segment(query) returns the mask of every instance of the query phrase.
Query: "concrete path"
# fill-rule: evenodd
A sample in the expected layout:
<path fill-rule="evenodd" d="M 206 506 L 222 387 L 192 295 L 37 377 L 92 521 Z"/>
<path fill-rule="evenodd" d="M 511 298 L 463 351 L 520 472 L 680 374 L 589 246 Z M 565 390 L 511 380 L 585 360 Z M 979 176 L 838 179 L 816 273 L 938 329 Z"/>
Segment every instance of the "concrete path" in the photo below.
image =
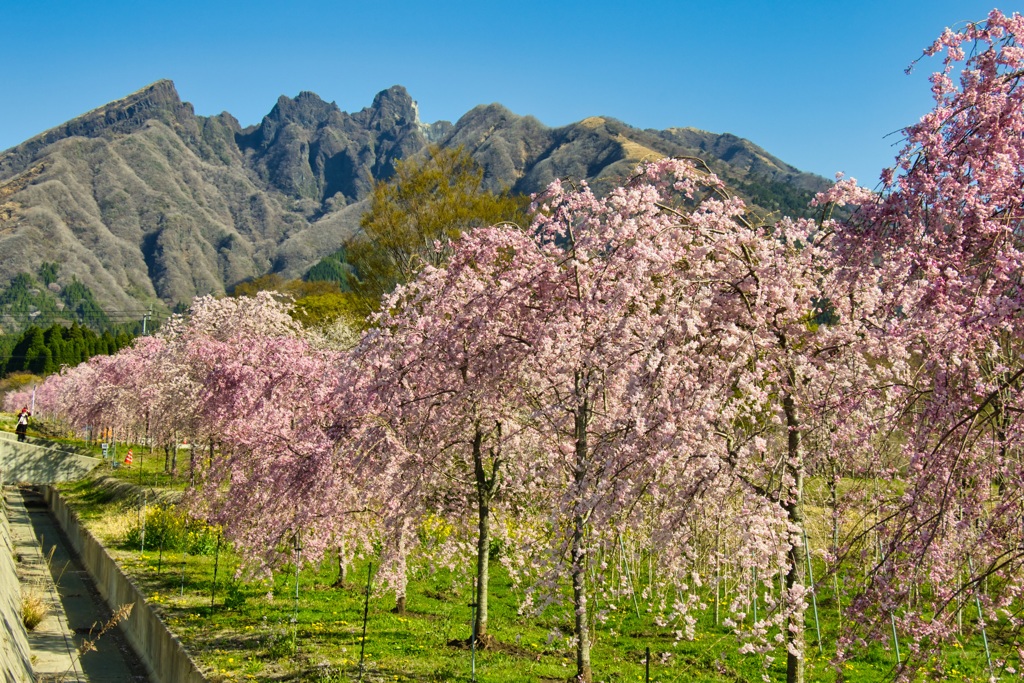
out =
<path fill-rule="evenodd" d="M 98 593 L 91 579 L 67 544 L 66 538 L 38 492 L 28 487 L 4 487 L 13 543 L 22 560 L 18 564 L 22 586 L 39 591 L 50 608 L 50 615 L 29 635 L 33 666 L 39 682 L 92 683 L 150 683 L 145 668 L 127 643 L 120 628 L 113 628 L 97 640 L 95 636 L 110 618 L 110 611 Z M 96 650 L 78 654 L 81 643 L 93 639 Z"/>

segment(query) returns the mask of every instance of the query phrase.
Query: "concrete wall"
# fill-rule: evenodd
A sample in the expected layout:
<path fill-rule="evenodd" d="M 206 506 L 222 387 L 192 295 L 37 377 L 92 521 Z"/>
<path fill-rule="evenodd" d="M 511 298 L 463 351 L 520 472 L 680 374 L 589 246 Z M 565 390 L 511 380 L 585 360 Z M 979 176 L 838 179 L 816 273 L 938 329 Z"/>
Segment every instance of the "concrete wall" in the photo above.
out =
<path fill-rule="evenodd" d="M 34 680 L 31 662 L 31 654 L 25 629 L 21 619 L 21 589 L 15 563 L 14 546 L 11 537 L 6 509 L 0 499 L 0 526 L 0 620 L 6 628 L 0 631 L 0 676 L 5 681 L 21 683 L 29 683 Z"/>
<path fill-rule="evenodd" d="M 122 572 L 100 543 L 80 524 L 74 512 L 67 507 L 56 490 L 48 486 L 44 490 L 45 499 L 80 557 L 84 566 L 91 574 L 99 591 L 113 611 L 125 603 L 134 603 L 131 616 L 120 625 L 127 638 L 143 660 L 154 680 L 164 683 L 205 683 L 207 679 L 188 655 L 182 645 L 145 601 L 138 589 Z"/>
<path fill-rule="evenodd" d="M 56 445 L 48 441 L 29 438 L 27 442 L 18 442 L 9 433 L 0 433 L 0 478 L 4 484 L 16 483 L 49 484 L 81 479 L 92 469 L 103 462 L 101 459 L 59 449 Z"/>

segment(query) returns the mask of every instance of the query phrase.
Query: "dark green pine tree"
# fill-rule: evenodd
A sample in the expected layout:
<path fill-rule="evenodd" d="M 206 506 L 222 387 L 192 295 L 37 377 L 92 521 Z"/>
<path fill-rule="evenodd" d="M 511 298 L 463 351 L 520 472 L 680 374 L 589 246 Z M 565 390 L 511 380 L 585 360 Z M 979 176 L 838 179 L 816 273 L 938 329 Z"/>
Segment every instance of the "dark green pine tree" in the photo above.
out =
<path fill-rule="evenodd" d="M 21 338 L 14 335 L 0 335 L 0 377 L 4 376 L 13 369 L 10 365 L 11 357 L 14 347 Z"/>
<path fill-rule="evenodd" d="M 42 330 L 33 326 L 26 330 L 25 339 L 27 343 L 24 355 L 24 369 L 37 374 L 43 374 L 48 365 L 52 364 L 52 355 L 46 344 L 44 334 Z"/>
<path fill-rule="evenodd" d="M 50 364 L 44 370 L 44 374 L 49 374 L 58 370 L 68 363 L 65 350 L 65 343 L 63 337 L 63 327 L 58 324 L 54 324 L 44 332 L 44 342 L 47 348 L 50 350 L 51 360 Z"/>
<path fill-rule="evenodd" d="M 87 345 L 83 329 L 76 320 L 65 332 L 66 347 L 65 354 L 67 364 L 72 366 L 77 365 L 87 359 Z"/>
<path fill-rule="evenodd" d="M 103 343 L 102 338 L 90 332 L 85 336 L 86 346 L 86 358 L 103 353 L 106 353 Z"/>
<path fill-rule="evenodd" d="M 53 372 L 54 368 L 51 352 L 49 348 L 43 346 L 37 355 L 28 364 L 27 369 L 34 374 L 43 375 Z"/>
<path fill-rule="evenodd" d="M 31 361 L 36 358 L 45 346 L 44 336 L 42 330 L 32 325 L 25 330 L 13 348 L 6 368 L 7 372 L 14 372 L 27 370 Z"/>
<path fill-rule="evenodd" d="M 123 330 L 120 330 L 115 337 L 115 350 L 118 351 L 130 345 L 133 338 L 128 333 Z"/>
<path fill-rule="evenodd" d="M 112 334 L 108 331 L 104 331 L 101 338 L 100 346 L 101 350 L 97 352 L 109 355 L 116 353 L 117 349 L 116 341 Z"/>

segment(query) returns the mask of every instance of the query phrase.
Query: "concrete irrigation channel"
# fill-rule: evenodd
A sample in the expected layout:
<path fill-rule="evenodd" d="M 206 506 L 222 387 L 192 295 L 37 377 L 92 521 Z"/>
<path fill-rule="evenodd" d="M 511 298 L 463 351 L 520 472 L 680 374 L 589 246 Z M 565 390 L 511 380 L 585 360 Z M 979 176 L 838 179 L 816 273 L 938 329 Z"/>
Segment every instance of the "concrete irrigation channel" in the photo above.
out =
<path fill-rule="evenodd" d="M 0 520 L 0 544 L 9 547 L 0 559 L 0 619 L 5 622 L 6 638 L 0 639 L 0 675 L 5 681 L 34 683 L 201 683 L 207 680 L 176 638 L 144 600 L 143 595 L 123 573 L 100 543 L 82 526 L 51 484 L 79 479 L 103 461 L 80 454 L 66 452 L 44 441 L 19 443 L 0 432 L 0 471 L 3 481 L 4 514 Z M 48 615 L 30 632 L 24 628 L 21 618 L 22 596 L 28 595 L 46 606 Z M 119 608 L 132 604 L 130 615 L 100 635 Z"/>
<path fill-rule="evenodd" d="M 38 626 L 27 634 L 33 672 L 37 681 L 56 681 L 100 683 L 147 682 L 151 680 L 142 661 L 129 644 L 119 624 L 98 637 L 103 627 L 111 621 L 112 611 L 100 594 L 95 583 L 49 509 L 40 490 L 29 486 L 5 486 L 4 493 L 13 544 L 18 558 L 21 590 L 42 598 L 49 614 Z M 93 644 L 86 652 L 81 651 L 86 640 Z"/>

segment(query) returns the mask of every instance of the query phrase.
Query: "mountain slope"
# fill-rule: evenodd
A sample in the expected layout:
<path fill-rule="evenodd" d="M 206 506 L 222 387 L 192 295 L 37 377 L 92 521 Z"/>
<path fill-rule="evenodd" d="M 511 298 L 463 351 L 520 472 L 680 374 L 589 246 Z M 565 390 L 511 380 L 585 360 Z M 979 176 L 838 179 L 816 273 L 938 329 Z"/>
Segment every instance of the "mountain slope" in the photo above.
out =
<path fill-rule="evenodd" d="M 639 130 L 612 119 L 595 117 L 555 130 L 496 104 L 477 107 L 455 122 L 420 123 L 415 103 L 401 85 L 380 92 L 369 107 L 350 115 L 310 92 L 280 99 L 260 124 L 243 129 L 232 115 L 196 116 L 191 105 L 181 101 L 171 81 L 160 81 L 0 153 L 0 290 L 20 272 L 35 273 L 44 262 L 59 263 L 58 288 L 76 279 L 91 288 L 105 307 L 127 310 L 186 302 L 198 294 L 221 294 L 239 281 L 273 271 L 294 278 L 335 249 L 356 229 L 374 181 L 391 176 L 396 161 L 417 154 L 432 140 L 444 146 L 463 145 L 484 167 L 489 187 L 537 192 L 557 177 L 586 178 L 600 191 L 627 177 L 638 160 L 663 155 L 700 156 L 741 192 L 757 186 L 766 206 L 789 194 L 798 200 L 828 184 L 822 178 L 802 173 L 745 140 L 683 128 L 664 131 Z"/>

